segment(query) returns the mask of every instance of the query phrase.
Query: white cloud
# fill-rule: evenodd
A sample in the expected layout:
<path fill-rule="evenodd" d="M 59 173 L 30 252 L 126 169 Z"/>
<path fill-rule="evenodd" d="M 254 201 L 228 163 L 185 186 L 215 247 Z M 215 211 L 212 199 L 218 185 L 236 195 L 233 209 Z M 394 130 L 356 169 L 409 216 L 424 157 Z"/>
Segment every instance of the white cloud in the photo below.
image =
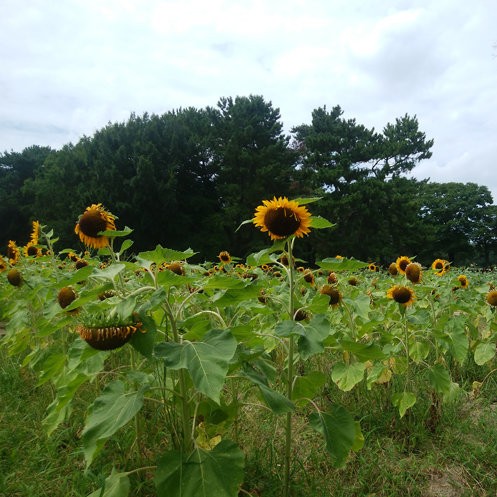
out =
<path fill-rule="evenodd" d="M 473 181 L 489 186 L 497 201 L 497 176 L 494 165 L 497 150 L 494 137 L 497 123 L 497 63 L 496 34 L 497 2 L 488 0 L 470 3 L 463 0 L 398 0 L 381 4 L 359 0 L 214 0 L 207 2 L 200 0 L 68 0 L 60 3 L 54 0 L 3 0 L 0 24 L 0 90 L 3 98 L 0 110 L 0 150 L 19 150 L 33 144 L 59 146 L 100 129 L 110 121 L 123 121 L 133 111 L 162 113 L 179 107 L 215 105 L 221 96 L 260 94 L 280 108 L 285 129 L 310 121 L 313 108 L 340 105 L 348 118 L 377 129 L 407 113 L 418 116 L 421 129 L 435 141 L 432 159 L 415 168 L 416 177 L 430 177 L 434 181 Z"/>

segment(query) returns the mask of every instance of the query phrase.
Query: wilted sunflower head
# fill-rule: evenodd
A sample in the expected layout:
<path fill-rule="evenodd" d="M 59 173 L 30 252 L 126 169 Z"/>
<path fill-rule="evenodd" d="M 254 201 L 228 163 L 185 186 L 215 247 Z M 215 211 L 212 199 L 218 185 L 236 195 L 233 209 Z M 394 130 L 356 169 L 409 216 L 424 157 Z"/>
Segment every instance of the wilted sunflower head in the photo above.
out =
<path fill-rule="evenodd" d="M 107 246 L 109 244 L 109 240 L 107 236 L 101 235 L 99 233 L 104 231 L 115 230 L 115 216 L 104 209 L 100 203 L 98 204 L 93 204 L 85 210 L 85 211 L 80 217 L 75 227 L 75 232 L 86 246 L 97 249 Z"/>
<path fill-rule="evenodd" d="M 415 296 L 414 292 L 411 288 L 404 286 L 396 285 L 392 287 L 387 291 L 387 297 L 392 299 L 396 302 L 404 306 L 409 306 L 414 302 Z"/>
<path fill-rule="evenodd" d="M 70 305 L 76 298 L 77 297 L 76 293 L 72 287 L 62 287 L 58 293 L 57 298 L 57 299 L 61 308 L 63 309 Z"/>
<path fill-rule="evenodd" d="M 219 259 L 221 263 L 226 264 L 228 264 L 232 261 L 230 253 L 227 251 L 221 251 L 218 256 Z"/>
<path fill-rule="evenodd" d="M 338 279 L 336 273 L 332 272 L 330 272 L 327 277 L 327 282 L 330 284 L 334 284 L 338 283 Z"/>
<path fill-rule="evenodd" d="M 405 274 L 405 271 L 408 265 L 412 262 L 410 258 L 406 256 L 401 256 L 399 257 L 398 257 L 395 264 L 396 264 L 398 272 L 399 273 L 403 275 Z"/>
<path fill-rule="evenodd" d="M 421 265 L 418 263 L 409 263 L 405 269 L 405 274 L 408 280 L 416 284 L 421 282 L 422 276 Z"/>
<path fill-rule="evenodd" d="M 306 269 L 303 274 L 303 277 L 306 282 L 312 285 L 314 285 L 315 279 L 313 272 L 309 269 Z"/>
<path fill-rule="evenodd" d="M 389 266 L 388 271 L 390 275 L 395 276 L 398 274 L 398 269 L 396 263 L 392 262 Z"/>
<path fill-rule="evenodd" d="M 341 302 L 342 296 L 338 289 L 330 285 L 323 285 L 320 290 L 321 294 L 329 296 L 329 305 L 334 306 L 336 306 Z"/>
<path fill-rule="evenodd" d="M 466 275 L 459 275 L 457 278 L 458 282 L 459 282 L 461 287 L 463 288 L 467 288 L 469 285 L 469 281 Z"/>
<path fill-rule="evenodd" d="M 254 214 L 253 223 L 260 228 L 262 232 L 267 232 L 272 240 L 284 239 L 292 235 L 298 237 L 302 237 L 310 232 L 311 215 L 305 206 L 301 206 L 295 201 L 288 200 L 287 197 L 274 197 L 273 200 L 264 200 L 262 205 L 258 206 Z"/>
<path fill-rule="evenodd" d="M 497 290 L 491 290 L 487 293 L 486 298 L 487 303 L 491 305 L 492 306 L 497 307 Z"/>

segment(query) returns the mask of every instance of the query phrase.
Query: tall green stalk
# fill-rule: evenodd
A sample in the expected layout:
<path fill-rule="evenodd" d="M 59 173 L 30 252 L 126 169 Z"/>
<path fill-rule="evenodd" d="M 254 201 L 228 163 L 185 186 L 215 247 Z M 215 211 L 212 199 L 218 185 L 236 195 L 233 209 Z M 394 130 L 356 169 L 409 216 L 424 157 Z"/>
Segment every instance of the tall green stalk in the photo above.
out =
<path fill-rule="evenodd" d="M 292 439 L 292 412 L 288 411 L 286 419 L 285 432 L 284 472 L 284 497 L 290 497 L 290 477 L 291 461 Z M 294 274 L 293 251 L 293 244 L 295 239 L 293 237 L 287 242 L 289 267 L 288 273 L 289 283 L 289 308 L 290 316 L 294 319 L 295 310 L 294 307 Z M 288 349 L 287 382 L 287 397 L 291 401 L 293 388 L 294 372 L 294 337 L 290 334 Z"/>

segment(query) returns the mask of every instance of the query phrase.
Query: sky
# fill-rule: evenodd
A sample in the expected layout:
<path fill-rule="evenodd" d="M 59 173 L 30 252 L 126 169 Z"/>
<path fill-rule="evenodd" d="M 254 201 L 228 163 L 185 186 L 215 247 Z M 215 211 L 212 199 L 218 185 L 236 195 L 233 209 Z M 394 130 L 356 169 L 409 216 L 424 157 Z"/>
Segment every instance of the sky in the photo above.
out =
<path fill-rule="evenodd" d="M 310 124 L 314 108 L 340 106 L 344 117 L 381 132 L 385 125 L 404 115 L 417 116 L 420 128 L 434 142 L 432 158 L 421 162 L 413 171 L 414 177 L 439 182 L 473 182 L 488 187 L 497 205 L 497 0 L 485 0 L 207 0 L 0 0 L 0 152 L 19 151 L 31 145 L 49 146 L 56 149 L 94 133 L 111 122 L 125 122 L 132 112 L 161 114 L 178 108 L 216 106 L 221 97 L 259 95 L 279 110 L 286 133 L 299 124 Z"/>

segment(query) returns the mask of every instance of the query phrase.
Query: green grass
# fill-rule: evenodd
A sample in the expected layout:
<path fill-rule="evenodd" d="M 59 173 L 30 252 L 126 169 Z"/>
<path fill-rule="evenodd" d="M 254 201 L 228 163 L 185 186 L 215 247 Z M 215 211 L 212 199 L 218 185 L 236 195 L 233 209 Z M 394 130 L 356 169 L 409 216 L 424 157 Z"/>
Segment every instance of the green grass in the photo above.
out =
<path fill-rule="evenodd" d="M 294 434 L 293 495 L 301 497 L 394 497 L 398 496 L 441 497 L 496 495 L 497 489 L 497 443 L 497 382 L 491 377 L 476 398 L 464 393 L 452 403 L 444 404 L 435 428 L 429 424 L 428 399 L 422 399 L 402 420 L 388 402 L 389 387 L 375 386 L 370 392 L 358 385 L 357 391 L 347 395 L 332 387 L 328 397 L 344 403 L 360 419 L 365 441 L 364 449 L 352 454 L 345 468 L 334 469 L 325 451 L 321 437 L 310 430 L 301 419 L 295 417 Z M 86 403 L 83 391 L 69 421 L 47 437 L 43 430 L 42 419 L 53 394 L 48 384 L 36 388 L 36 376 L 0 351 L 0 497 L 85 497 L 99 487 L 114 465 L 120 470 L 139 467 L 139 463 L 134 459 L 131 430 L 125 430 L 107 443 L 102 453 L 86 473 L 79 436 L 83 425 Z M 245 482 L 241 494 L 256 497 L 276 497 L 281 495 L 282 476 L 283 418 L 252 406 L 246 412 L 245 422 L 239 433 L 238 442 L 247 455 Z M 133 475 L 132 496 L 153 497 L 153 472 Z M 144 441 L 147 462 L 152 464 L 160 444 L 156 433 L 147 433 Z M 154 411 L 144 412 L 148 425 L 154 425 Z M 86 393 L 90 401 L 94 392 Z"/>

